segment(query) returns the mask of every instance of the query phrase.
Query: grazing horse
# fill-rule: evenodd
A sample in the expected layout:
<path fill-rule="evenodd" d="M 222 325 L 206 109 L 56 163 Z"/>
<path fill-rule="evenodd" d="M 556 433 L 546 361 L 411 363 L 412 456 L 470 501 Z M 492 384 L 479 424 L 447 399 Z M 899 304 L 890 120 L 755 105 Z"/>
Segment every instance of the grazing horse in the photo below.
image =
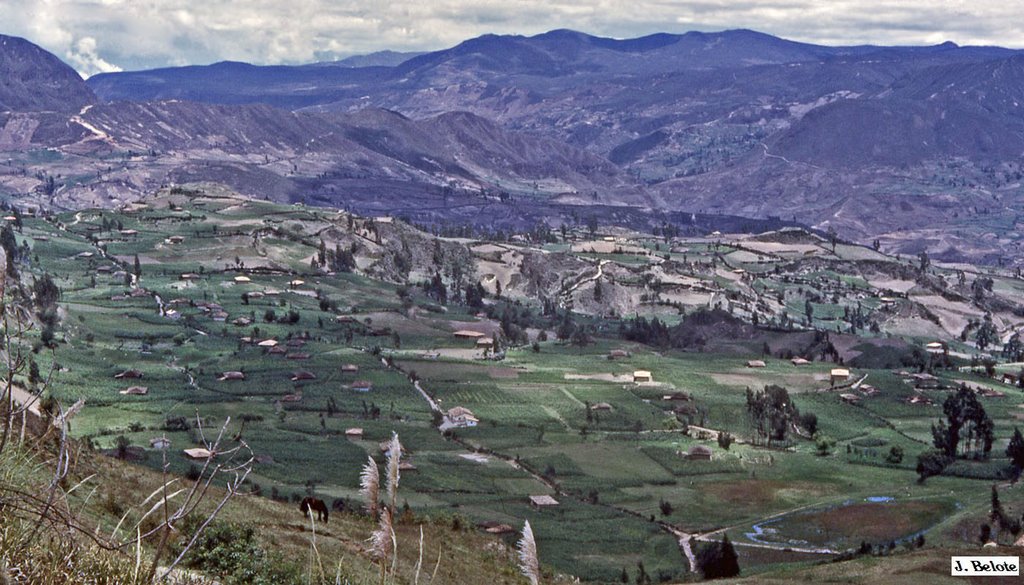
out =
<path fill-rule="evenodd" d="M 301 501 L 299 509 L 306 517 L 310 517 L 311 511 L 315 511 L 317 514 L 317 521 L 321 521 L 327 524 L 329 517 L 329 511 L 324 501 L 323 500 L 311 497 L 306 497 Z"/>

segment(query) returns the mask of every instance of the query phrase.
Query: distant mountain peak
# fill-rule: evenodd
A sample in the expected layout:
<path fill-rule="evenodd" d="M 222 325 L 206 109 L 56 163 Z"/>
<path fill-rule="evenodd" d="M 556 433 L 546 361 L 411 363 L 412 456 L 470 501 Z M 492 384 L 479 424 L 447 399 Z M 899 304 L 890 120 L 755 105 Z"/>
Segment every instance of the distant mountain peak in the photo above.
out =
<path fill-rule="evenodd" d="M 76 71 L 51 53 L 23 38 L 0 35 L 0 111 L 79 111 L 83 106 L 96 102 L 96 97 Z"/>

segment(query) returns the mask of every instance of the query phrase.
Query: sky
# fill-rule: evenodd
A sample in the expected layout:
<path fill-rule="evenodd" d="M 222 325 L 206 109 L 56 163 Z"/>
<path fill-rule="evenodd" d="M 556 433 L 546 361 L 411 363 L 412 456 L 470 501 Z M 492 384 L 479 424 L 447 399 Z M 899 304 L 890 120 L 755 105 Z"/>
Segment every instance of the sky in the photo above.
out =
<path fill-rule="evenodd" d="M 794 40 L 827 44 L 936 44 L 949 40 L 962 45 L 979 44 L 1024 48 L 1024 21 L 1019 0 L 432 0 L 0 0 L 0 33 L 27 38 L 61 57 L 84 76 L 102 72 L 209 63 L 230 59 L 260 64 L 292 64 L 331 60 L 380 50 L 419 51 L 447 48 L 466 39 L 489 33 L 530 35 L 565 27 L 600 36 L 626 38 L 659 32 L 714 31 L 735 28 L 748 28 Z"/>

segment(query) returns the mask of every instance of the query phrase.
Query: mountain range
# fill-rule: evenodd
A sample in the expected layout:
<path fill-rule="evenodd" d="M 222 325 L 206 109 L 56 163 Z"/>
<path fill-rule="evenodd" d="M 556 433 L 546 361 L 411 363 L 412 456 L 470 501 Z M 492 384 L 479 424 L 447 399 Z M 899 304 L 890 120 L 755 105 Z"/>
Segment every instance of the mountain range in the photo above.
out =
<path fill-rule="evenodd" d="M 943 260 L 1012 261 L 1020 245 L 1016 224 L 1024 205 L 1020 179 L 1024 144 L 1024 53 L 999 47 L 961 47 L 949 42 L 930 47 L 824 46 L 795 42 L 748 30 L 656 35 L 618 41 L 559 29 L 534 37 L 486 35 L 441 51 L 419 54 L 383 53 L 339 62 L 292 66 L 257 66 L 234 62 L 92 76 L 85 84 L 57 59 L 23 40 L 0 36 L 0 65 L 5 81 L 0 90 L 0 149 L 23 153 L 10 161 L 0 187 L 17 196 L 43 189 L 49 204 L 67 206 L 129 200 L 148 189 L 173 181 L 219 181 L 253 197 L 341 206 L 364 212 L 400 214 L 424 221 L 485 224 L 510 221 L 558 223 L 600 204 L 639 211 L 724 214 L 758 218 L 779 217 L 911 254 L 926 249 Z M 61 159 L 44 167 L 27 154 L 41 147 L 57 148 Z M 50 188 L 37 174 L 76 177 Z"/>

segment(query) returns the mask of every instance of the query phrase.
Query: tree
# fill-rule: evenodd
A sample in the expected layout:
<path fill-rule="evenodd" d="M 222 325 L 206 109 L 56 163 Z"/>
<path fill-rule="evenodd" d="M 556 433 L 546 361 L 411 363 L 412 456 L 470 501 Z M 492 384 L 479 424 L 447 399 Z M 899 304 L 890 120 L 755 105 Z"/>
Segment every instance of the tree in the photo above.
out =
<path fill-rule="evenodd" d="M 983 351 L 994 343 L 998 341 L 998 332 L 993 324 L 989 315 L 986 315 L 985 319 L 977 331 L 975 339 L 978 348 Z"/>
<path fill-rule="evenodd" d="M 1018 476 L 1024 468 L 1024 437 L 1019 429 L 1015 426 L 1013 434 L 1006 449 L 1006 454 L 1009 459 Z"/>
<path fill-rule="evenodd" d="M 940 450 L 929 450 L 921 453 L 918 457 L 916 471 L 919 476 L 918 483 L 924 483 L 930 477 L 941 474 L 944 469 L 950 464 L 951 458 L 947 454 Z"/>
<path fill-rule="evenodd" d="M 814 437 L 816 449 L 819 456 L 825 456 L 829 455 L 836 445 L 836 439 L 818 432 Z"/>
<path fill-rule="evenodd" d="M 733 577 L 740 574 L 737 554 L 727 535 L 725 535 L 722 541 L 707 543 L 699 549 L 696 556 L 697 566 L 702 575 L 706 579 L 713 579 Z"/>
<path fill-rule="evenodd" d="M 137 279 L 141 276 L 141 266 L 139 258 L 137 254 L 134 256 L 133 267 L 133 273 Z"/>
<path fill-rule="evenodd" d="M 757 438 L 767 440 L 768 446 L 774 441 L 782 441 L 786 439 L 789 427 L 799 416 L 799 412 L 790 397 L 786 388 L 775 385 L 764 386 L 764 391 L 755 391 L 747 390 L 746 400 L 747 412 Z"/>
<path fill-rule="evenodd" d="M 904 455 L 903 448 L 897 445 L 893 445 L 890 450 L 886 457 L 886 460 L 888 463 L 896 465 L 901 463 L 903 459 Z"/>

